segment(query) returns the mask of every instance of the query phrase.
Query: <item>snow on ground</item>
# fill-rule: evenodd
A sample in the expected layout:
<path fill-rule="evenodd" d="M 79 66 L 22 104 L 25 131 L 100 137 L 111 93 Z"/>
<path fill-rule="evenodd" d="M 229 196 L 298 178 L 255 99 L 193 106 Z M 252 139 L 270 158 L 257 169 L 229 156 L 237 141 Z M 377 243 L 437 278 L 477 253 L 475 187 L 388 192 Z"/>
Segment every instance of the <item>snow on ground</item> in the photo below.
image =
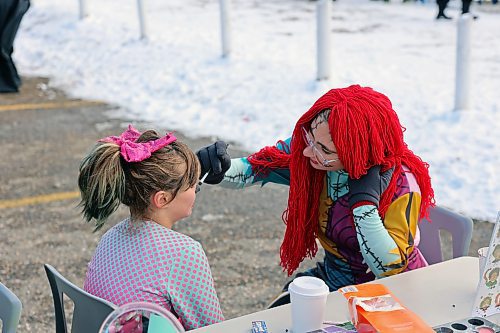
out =
<path fill-rule="evenodd" d="M 473 22 L 471 96 L 473 109 L 468 112 L 454 112 L 456 21 L 435 21 L 436 7 L 434 3 L 425 4 L 358 0 L 338 0 L 332 3 L 332 76 L 329 81 L 316 82 L 316 2 L 297 0 L 231 0 L 231 17 L 232 53 L 229 58 L 221 58 L 218 0 L 144 0 L 150 37 L 140 41 L 136 1 L 87 0 L 90 16 L 79 21 L 77 0 L 32 0 L 32 6 L 24 18 L 16 40 L 14 58 L 21 74 L 50 76 L 53 84 L 77 97 L 103 100 L 120 105 L 119 114 L 138 121 L 153 122 L 159 127 L 174 129 L 190 136 L 217 136 L 252 151 L 289 136 L 296 120 L 328 89 L 356 84 L 372 87 L 390 97 L 407 131 L 405 137 L 411 149 L 431 165 L 431 173 L 438 203 L 475 218 L 494 221 L 500 206 L 500 100 L 500 13 L 496 12 L 480 12 L 480 18 Z M 457 17 L 459 1 L 452 1 L 448 13 Z"/>

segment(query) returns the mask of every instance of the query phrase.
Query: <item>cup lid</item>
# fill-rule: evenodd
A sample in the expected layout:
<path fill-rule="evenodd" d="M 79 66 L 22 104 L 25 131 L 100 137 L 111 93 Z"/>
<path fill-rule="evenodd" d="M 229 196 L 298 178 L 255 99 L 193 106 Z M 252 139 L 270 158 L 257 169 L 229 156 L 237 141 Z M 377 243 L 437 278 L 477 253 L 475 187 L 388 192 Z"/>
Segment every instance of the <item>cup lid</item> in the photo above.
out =
<path fill-rule="evenodd" d="M 324 281 L 318 278 L 309 276 L 302 276 L 294 279 L 289 286 L 289 291 L 298 294 L 305 296 L 319 296 L 329 292 L 329 288 Z"/>

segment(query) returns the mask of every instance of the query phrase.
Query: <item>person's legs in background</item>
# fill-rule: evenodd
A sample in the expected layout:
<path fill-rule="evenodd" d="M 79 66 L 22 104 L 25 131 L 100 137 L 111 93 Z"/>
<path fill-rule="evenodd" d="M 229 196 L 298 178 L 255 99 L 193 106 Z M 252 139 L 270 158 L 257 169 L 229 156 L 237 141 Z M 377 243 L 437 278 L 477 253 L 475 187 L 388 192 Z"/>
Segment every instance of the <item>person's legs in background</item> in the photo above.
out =
<path fill-rule="evenodd" d="M 451 19 L 451 17 L 447 16 L 444 12 L 444 11 L 446 8 L 449 0 L 436 0 L 436 2 L 438 6 L 438 14 L 436 18 L 437 19 Z"/>
<path fill-rule="evenodd" d="M 469 11 L 472 0 L 462 0 L 462 14 L 469 13 Z"/>
<path fill-rule="evenodd" d="M 12 58 L 14 40 L 22 18 L 30 6 L 29 0 L 0 0 L 0 93 L 4 93 L 17 92 L 21 82 L 20 78 Z"/>
<path fill-rule="evenodd" d="M 470 6 L 472 2 L 472 0 L 462 0 L 462 14 L 465 14 L 470 12 Z M 473 19 L 477 19 L 478 17 L 477 15 L 473 14 L 472 15 Z"/>

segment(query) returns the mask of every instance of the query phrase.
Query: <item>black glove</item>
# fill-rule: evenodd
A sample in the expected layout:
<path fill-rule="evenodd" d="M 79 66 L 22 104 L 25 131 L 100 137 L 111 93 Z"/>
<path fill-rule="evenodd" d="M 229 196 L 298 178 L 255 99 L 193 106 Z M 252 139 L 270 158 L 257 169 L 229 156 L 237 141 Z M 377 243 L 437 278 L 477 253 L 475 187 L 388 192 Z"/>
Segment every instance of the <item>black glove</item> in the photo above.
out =
<path fill-rule="evenodd" d="M 197 151 L 196 154 L 200 162 L 201 168 L 201 173 L 200 178 L 204 176 L 209 171 L 209 175 L 206 177 L 204 182 L 208 184 L 218 184 L 223 180 L 225 172 L 230 168 L 231 164 L 231 159 L 227 151 L 228 145 L 223 141 L 218 141 Z"/>
<path fill-rule="evenodd" d="M 382 173 L 380 173 L 381 165 L 377 165 L 370 168 L 366 174 L 357 179 L 353 179 L 349 177 L 348 181 L 349 189 L 349 205 L 351 209 L 359 202 L 370 202 L 378 207 L 381 195 L 387 188 L 392 178 L 394 168 L 389 169 Z"/>

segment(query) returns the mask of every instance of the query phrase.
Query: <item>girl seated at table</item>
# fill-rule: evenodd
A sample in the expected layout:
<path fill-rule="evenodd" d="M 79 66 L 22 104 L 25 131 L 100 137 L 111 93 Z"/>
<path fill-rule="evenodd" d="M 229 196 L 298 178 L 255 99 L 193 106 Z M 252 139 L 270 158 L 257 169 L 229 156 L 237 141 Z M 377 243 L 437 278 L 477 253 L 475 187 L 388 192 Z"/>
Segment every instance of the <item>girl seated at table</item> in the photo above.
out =
<path fill-rule="evenodd" d="M 190 215 L 194 204 L 200 169 L 197 157 L 186 145 L 180 142 L 171 134 L 161 137 L 151 129 L 141 134 L 129 124 L 129 129 L 120 135 L 101 139 L 83 160 L 80 167 L 79 182 L 82 212 L 87 223 L 94 219 L 97 231 L 121 203 L 129 207 L 130 216 L 113 227 L 104 234 L 88 266 L 84 287 L 87 292 L 120 306 L 133 301 L 142 301 L 155 303 L 166 308 L 177 316 L 187 330 L 209 325 L 224 320 L 206 255 L 200 243 L 185 235 L 171 229 L 176 222 Z"/>

